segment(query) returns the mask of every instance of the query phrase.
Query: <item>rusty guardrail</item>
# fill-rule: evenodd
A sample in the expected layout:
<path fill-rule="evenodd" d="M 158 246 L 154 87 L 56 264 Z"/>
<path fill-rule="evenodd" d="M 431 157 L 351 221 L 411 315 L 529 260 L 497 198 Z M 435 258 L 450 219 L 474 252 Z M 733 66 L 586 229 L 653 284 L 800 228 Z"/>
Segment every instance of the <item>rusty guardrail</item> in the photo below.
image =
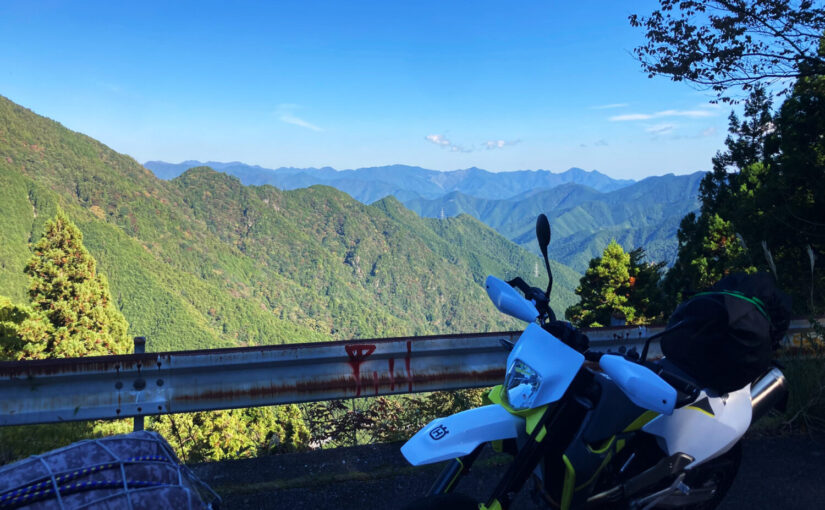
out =
<path fill-rule="evenodd" d="M 206 350 L 0 363 L 0 426 L 96 419 L 109 419 L 171 413 L 224 409 L 334 399 L 490 386 L 500 383 L 503 377 L 507 352 L 501 346 L 501 340 L 515 342 L 521 332 L 503 332 L 297 344 Z M 599 328 L 587 331 L 593 350 L 624 352 L 634 348 L 639 352 L 647 337 L 662 330 L 662 326 L 646 328 L 632 327 Z M 792 322 L 788 342 L 800 337 L 810 328 L 806 320 Z M 650 351 L 652 356 L 660 355 L 659 346 L 654 344 Z"/>

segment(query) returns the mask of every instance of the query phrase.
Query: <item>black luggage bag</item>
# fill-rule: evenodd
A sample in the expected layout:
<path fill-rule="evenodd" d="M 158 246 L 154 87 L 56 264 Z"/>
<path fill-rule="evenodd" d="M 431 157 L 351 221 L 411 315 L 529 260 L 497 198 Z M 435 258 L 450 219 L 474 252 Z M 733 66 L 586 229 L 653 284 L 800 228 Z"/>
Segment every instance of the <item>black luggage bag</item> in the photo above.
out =
<path fill-rule="evenodd" d="M 661 339 L 661 350 L 667 358 L 705 387 L 724 393 L 739 389 L 752 382 L 769 368 L 773 352 L 784 336 L 790 321 L 790 298 L 776 287 L 773 277 L 767 273 L 748 274 L 736 273 L 725 277 L 708 291 L 699 293 L 678 307 L 669 320 L 668 328 L 675 328 Z"/>

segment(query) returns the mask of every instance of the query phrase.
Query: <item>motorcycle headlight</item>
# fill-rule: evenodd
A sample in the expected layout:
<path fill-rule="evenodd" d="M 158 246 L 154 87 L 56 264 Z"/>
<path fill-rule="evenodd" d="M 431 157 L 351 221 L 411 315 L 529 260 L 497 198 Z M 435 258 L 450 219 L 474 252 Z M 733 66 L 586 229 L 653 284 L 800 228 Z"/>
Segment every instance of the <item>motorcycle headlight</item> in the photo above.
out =
<path fill-rule="evenodd" d="M 505 382 L 502 391 L 502 395 L 505 401 L 515 410 L 524 410 L 532 407 L 541 382 L 541 377 L 532 367 L 517 358 L 508 368 L 506 373 Z"/>

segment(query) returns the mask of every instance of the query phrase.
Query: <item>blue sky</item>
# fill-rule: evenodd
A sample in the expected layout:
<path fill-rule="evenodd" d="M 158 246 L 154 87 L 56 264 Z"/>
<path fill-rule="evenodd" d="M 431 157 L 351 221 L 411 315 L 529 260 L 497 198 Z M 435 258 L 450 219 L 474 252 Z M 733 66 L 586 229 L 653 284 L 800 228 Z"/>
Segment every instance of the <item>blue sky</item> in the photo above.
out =
<path fill-rule="evenodd" d="M 630 12 L 649 13 L 658 3 L 602 1 L 438 2 L 207 2 L 82 2 L 6 0 L 0 6 L 0 95 L 97 139 L 141 162 L 154 159 L 177 162 L 187 159 L 237 161 L 266 166 L 332 166 L 339 169 L 400 163 L 447 170 L 476 166 L 494 171 L 542 168 L 558 172 L 576 166 L 622 179 L 709 169 L 711 156 L 723 146 L 729 109 L 708 104 L 709 94 L 663 78 L 648 79 L 629 51 L 642 41 L 642 32 L 628 25 Z"/>

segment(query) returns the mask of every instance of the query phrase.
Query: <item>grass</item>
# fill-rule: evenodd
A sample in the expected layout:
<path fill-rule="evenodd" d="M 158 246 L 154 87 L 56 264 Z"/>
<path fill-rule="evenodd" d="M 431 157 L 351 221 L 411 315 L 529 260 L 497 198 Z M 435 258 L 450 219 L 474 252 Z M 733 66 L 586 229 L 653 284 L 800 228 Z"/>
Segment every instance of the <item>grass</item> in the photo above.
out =
<path fill-rule="evenodd" d="M 825 435 L 825 356 L 821 353 L 813 356 L 804 356 L 800 354 L 785 355 L 779 360 L 783 367 L 782 370 L 787 380 L 789 392 L 787 407 L 784 412 L 774 411 L 751 426 L 749 434 L 758 435 L 773 435 L 797 433 L 803 433 L 813 435 Z"/>
<path fill-rule="evenodd" d="M 316 488 L 344 482 L 374 480 L 406 475 L 421 474 L 421 466 L 402 465 L 396 466 L 390 466 L 384 465 L 368 472 L 356 470 L 343 473 L 332 473 L 326 474 L 318 473 L 290 478 L 248 483 L 231 483 L 220 485 L 215 484 L 212 488 L 221 496 L 232 495 L 253 494 L 275 490 L 283 490 L 301 488 Z M 512 457 L 505 454 L 493 454 L 488 457 L 479 459 L 474 465 L 473 469 L 506 465 L 512 461 Z M 442 467 L 442 463 L 428 467 L 436 474 Z"/>

